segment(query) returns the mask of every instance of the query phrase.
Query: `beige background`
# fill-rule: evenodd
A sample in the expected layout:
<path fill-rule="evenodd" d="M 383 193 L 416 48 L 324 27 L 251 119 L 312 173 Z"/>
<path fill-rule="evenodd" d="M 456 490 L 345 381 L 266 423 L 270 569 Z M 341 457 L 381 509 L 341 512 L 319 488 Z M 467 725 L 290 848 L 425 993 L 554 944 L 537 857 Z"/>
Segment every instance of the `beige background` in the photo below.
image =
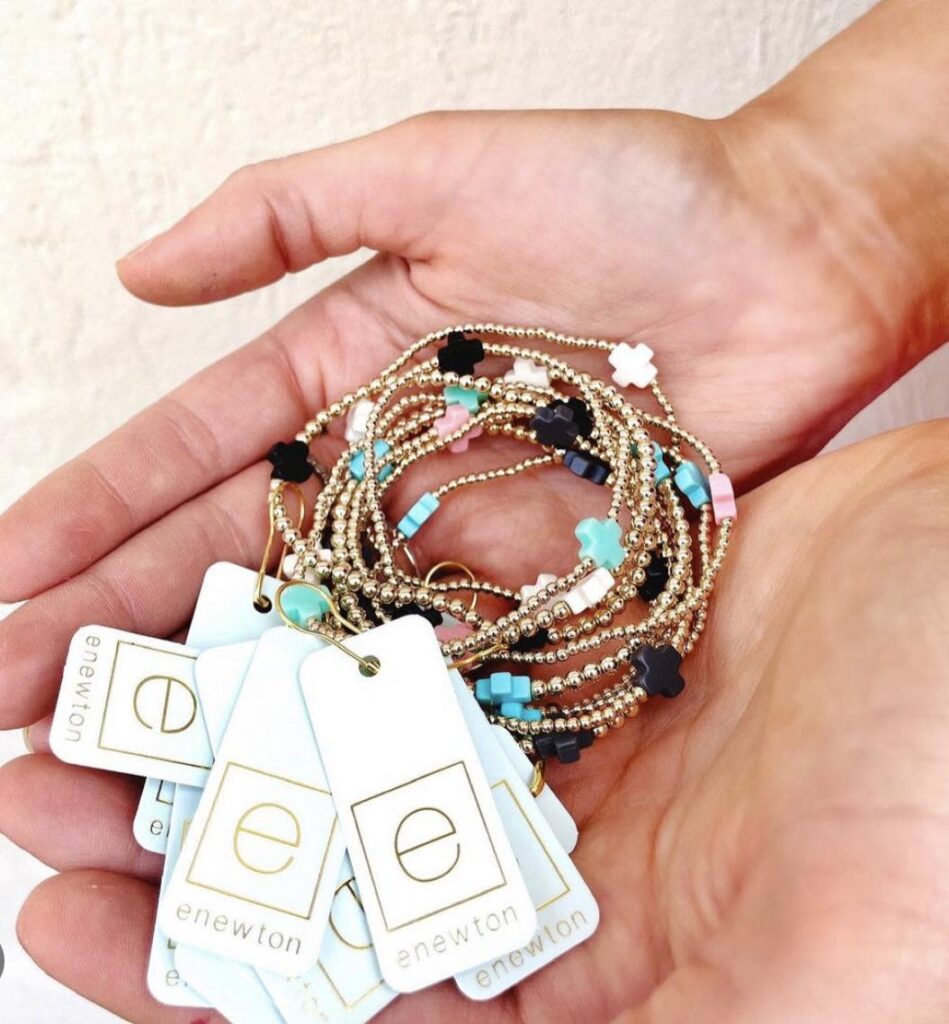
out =
<path fill-rule="evenodd" d="M 0 508 L 44 474 L 204 365 L 252 336 L 344 268 L 339 262 L 223 305 L 190 310 L 158 310 L 136 303 L 119 289 L 111 267 L 116 256 L 171 221 L 241 163 L 334 141 L 431 107 L 660 106 L 708 116 L 724 114 L 779 77 L 803 56 L 869 6 L 869 0 L 414 0 L 400 3 L 377 0 L 154 0 L 7 0 L 0 9 L 0 142 L 3 245 L 0 254 L 0 381 L 0 432 L 7 455 L 0 483 Z M 0 1018 L 22 1024 L 91 1024 L 113 1019 L 44 978 L 17 949 L 13 932 L 16 909 L 44 870 L 0 839 L 0 941 L 8 957 L 0 985 Z M 848 438 L 911 420 L 949 412 L 949 349 L 945 349 L 847 429 Z M 20 753 L 19 737 L 0 733 L 0 761 Z M 41 523 L 24 544 L 41 543 Z"/>

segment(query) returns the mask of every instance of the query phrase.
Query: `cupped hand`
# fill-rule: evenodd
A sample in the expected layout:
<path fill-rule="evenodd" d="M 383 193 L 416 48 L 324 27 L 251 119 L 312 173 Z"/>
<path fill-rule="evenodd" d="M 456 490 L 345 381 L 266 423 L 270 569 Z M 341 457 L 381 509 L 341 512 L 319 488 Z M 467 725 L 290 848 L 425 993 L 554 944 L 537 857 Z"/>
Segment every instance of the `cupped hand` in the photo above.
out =
<path fill-rule="evenodd" d="M 912 361 L 898 341 L 899 311 L 879 309 L 841 239 L 807 228 L 819 204 L 801 200 L 793 161 L 764 160 L 747 121 L 702 122 L 670 114 L 606 113 L 431 115 L 354 142 L 241 171 L 180 224 L 119 264 L 126 287 L 153 302 L 184 303 L 221 299 L 364 244 L 384 253 L 313 299 L 260 339 L 203 373 L 39 485 L 0 520 L 5 599 L 35 598 L 0 625 L 0 726 L 26 725 L 50 711 L 68 637 L 91 620 L 157 635 L 174 634 L 186 621 L 204 569 L 218 558 L 256 565 L 263 540 L 264 452 L 323 405 L 371 376 L 413 338 L 447 322 L 494 321 L 548 325 L 564 332 L 649 341 L 683 423 L 706 439 L 744 487 L 814 452 L 844 419 Z M 673 705 L 651 705 L 634 725 L 552 780 L 583 828 L 578 863 L 601 902 L 604 923 L 594 940 L 497 1003 L 471 1008 L 447 987 L 392 1006 L 390 1019 L 492 1014 L 502 1019 L 606 1020 L 630 1006 L 631 1020 L 721 1019 L 732 1004 L 754 1013 L 769 993 L 826 1004 L 871 963 L 875 982 L 886 974 L 873 956 L 893 938 L 873 931 L 879 921 L 924 931 L 929 912 L 909 871 L 891 907 L 880 880 L 910 859 L 892 832 L 912 833 L 914 848 L 931 857 L 939 826 L 938 755 L 930 741 L 938 731 L 934 633 L 939 611 L 922 593 L 936 562 L 921 555 L 944 495 L 927 460 L 926 444 L 946 437 L 933 432 L 906 443 L 891 439 L 793 471 L 748 497 L 707 636 L 691 664 L 689 695 Z M 38 753 L 0 771 L 0 828 L 64 874 L 35 893 L 20 919 L 23 942 L 47 971 L 132 1020 L 160 1024 L 194 1020 L 197 1014 L 158 1007 L 143 993 L 144 965 L 159 859 L 136 850 L 129 834 L 135 783 L 63 765 Z M 461 500 L 427 532 L 422 557 L 461 557 L 486 576 L 517 585 L 543 566 L 544 547 L 569 553 L 570 526 L 591 500 L 580 481 L 542 488 L 550 532 L 532 552 L 503 541 L 537 519 L 524 498 L 501 523 Z M 864 959 L 845 959 L 839 931 L 849 927 Z M 926 769 L 925 795 L 916 805 L 910 763 Z M 909 630 L 929 639 L 907 654 L 899 648 Z M 45 525 L 40 549 L 23 542 Z M 901 520 L 871 514 L 874 501 Z M 907 667 L 916 699 L 905 698 Z"/>

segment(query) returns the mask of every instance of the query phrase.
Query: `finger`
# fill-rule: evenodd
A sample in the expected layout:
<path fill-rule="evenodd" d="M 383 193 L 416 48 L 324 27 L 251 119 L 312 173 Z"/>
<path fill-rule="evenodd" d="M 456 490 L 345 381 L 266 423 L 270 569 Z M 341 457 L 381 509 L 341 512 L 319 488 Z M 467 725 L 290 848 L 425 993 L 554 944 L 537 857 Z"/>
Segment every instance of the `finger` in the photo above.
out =
<path fill-rule="evenodd" d="M 351 141 L 242 168 L 176 225 L 118 262 L 119 278 L 132 293 L 149 301 L 171 305 L 202 303 L 229 297 L 267 284 L 330 257 L 352 252 L 363 246 L 418 259 L 431 255 L 434 231 L 449 196 L 454 192 L 481 141 L 481 129 L 486 113 L 421 116 Z"/>
<path fill-rule="evenodd" d="M 137 877 L 156 879 L 160 877 L 163 858 L 142 849 L 133 838 L 132 823 L 141 793 L 141 780 L 64 764 L 49 754 L 24 755 L 0 767 L 0 833 L 57 871 L 93 867 L 118 871 Z"/>
<path fill-rule="evenodd" d="M 154 924 L 156 890 L 151 884 L 103 871 L 76 871 L 53 877 L 34 889 L 20 913 L 17 929 L 23 947 L 40 968 L 55 979 L 123 1019 L 141 1024 L 228 1024 L 214 1011 L 162 1006 L 149 995 L 145 980 Z"/>
<path fill-rule="evenodd" d="M 115 550 L 82 574 L 27 602 L 0 623 L 0 728 L 17 728 L 36 721 L 53 708 L 71 635 L 81 626 L 97 622 L 153 636 L 167 636 L 189 619 L 205 569 L 216 561 L 227 560 L 250 566 L 258 563 L 268 529 L 264 502 L 268 493 L 266 467 L 257 465 L 183 505 Z"/>
<path fill-rule="evenodd" d="M 373 375 L 411 336 L 398 334 L 400 317 L 408 324 L 431 323 L 430 318 L 410 305 L 411 290 L 404 267 L 395 262 L 376 258 L 304 305 L 266 335 L 201 373 L 37 485 L 0 518 L 0 601 L 21 601 L 85 569 L 106 552 L 177 505 L 263 457 L 273 442 L 293 436 L 325 401 L 328 394 L 338 395 Z M 373 312 L 377 308 L 387 310 L 384 318 Z"/>

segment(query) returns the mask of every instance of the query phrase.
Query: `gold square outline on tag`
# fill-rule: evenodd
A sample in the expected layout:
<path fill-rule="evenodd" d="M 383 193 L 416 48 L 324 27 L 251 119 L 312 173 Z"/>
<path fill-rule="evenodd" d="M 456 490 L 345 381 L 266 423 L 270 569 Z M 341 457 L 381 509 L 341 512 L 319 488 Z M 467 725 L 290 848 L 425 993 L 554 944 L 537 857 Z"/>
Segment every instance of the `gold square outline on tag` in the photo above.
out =
<path fill-rule="evenodd" d="M 492 791 L 501 787 L 507 790 L 515 806 L 524 819 L 527 825 L 549 862 L 564 888 L 562 892 L 550 898 L 535 908 L 536 913 L 541 911 L 569 895 L 572 890 L 550 853 L 548 847 L 539 836 L 530 819 L 506 778 L 491 786 Z"/>
<path fill-rule="evenodd" d="M 480 802 L 472 784 L 466 763 L 462 759 L 425 773 L 415 778 L 357 801 L 351 805 L 350 809 L 378 906 L 387 932 L 392 933 L 464 904 L 505 887 L 508 883 L 482 809 Z M 421 780 L 458 766 L 462 767 L 467 782 L 471 790 L 472 796 L 491 848 L 501 879 L 500 883 L 445 906 L 394 927 L 390 928 L 375 880 L 355 809 L 359 806 L 413 784 Z"/>
<path fill-rule="evenodd" d="M 338 823 L 338 817 L 334 816 L 332 825 L 329 831 L 313 893 L 308 910 L 305 915 L 241 896 L 224 889 L 193 880 L 191 874 L 199 855 L 228 773 L 232 766 L 255 774 L 270 777 L 292 785 L 318 793 L 332 799 L 331 793 L 324 789 L 307 785 L 296 780 L 230 760 L 225 766 L 201 835 L 199 839 L 186 876 L 186 881 L 195 887 L 218 893 L 241 902 L 305 921 L 310 920 L 320 888 L 330 850 Z"/>
<path fill-rule="evenodd" d="M 174 802 L 174 793 L 172 793 L 172 799 L 163 799 L 162 796 L 163 790 L 165 786 L 174 786 L 175 784 L 162 779 L 158 779 L 159 784 L 155 794 L 154 801 L 165 806 L 172 807 Z"/>
<path fill-rule="evenodd" d="M 102 740 L 121 646 L 140 648 L 157 654 L 174 656 L 195 662 L 198 655 L 187 655 L 161 648 L 122 639 L 116 641 L 115 651 L 102 713 L 97 746 L 101 750 L 120 753 L 139 758 L 209 771 L 210 764 L 198 764 L 153 754 L 148 754 L 105 745 Z M 208 743 L 208 749 L 211 749 L 210 740 L 201 710 L 197 691 L 191 690 L 197 706 L 197 714 Z"/>
<path fill-rule="evenodd" d="M 339 1001 L 346 1011 L 351 1011 L 370 996 L 385 985 L 384 978 L 367 990 L 353 1002 L 348 1002 L 338 987 L 333 978 L 321 961 L 317 961 L 317 965 L 335 994 Z"/>

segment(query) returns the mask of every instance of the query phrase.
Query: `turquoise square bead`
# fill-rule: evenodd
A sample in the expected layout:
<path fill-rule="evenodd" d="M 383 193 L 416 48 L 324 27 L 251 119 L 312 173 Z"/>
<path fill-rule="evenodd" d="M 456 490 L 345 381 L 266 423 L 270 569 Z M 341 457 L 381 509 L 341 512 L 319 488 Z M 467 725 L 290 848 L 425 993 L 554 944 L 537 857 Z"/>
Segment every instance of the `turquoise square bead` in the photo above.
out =
<path fill-rule="evenodd" d="M 410 539 L 439 506 L 439 500 L 430 492 L 426 492 L 412 506 L 398 524 L 397 528 L 406 539 Z"/>
<path fill-rule="evenodd" d="M 475 686 L 475 695 L 478 701 L 483 704 L 499 704 L 505 701 L 511 701 L 521 703 L 526 703 L 530 701 L 532 696 L 532 689 L 530 677 L 526 676 L 514 676 L 509 672 L 493 672 L 490 677 L 477 680 Z"/>
<path fill-rule="evenodd" d="M 675 484 L 688 500 L 694 509 L 698 509 L 711 502 L 711 495 L 708 482 L 695 463 L 688 461 L 683 461 L 675 471 Z"/>
<path fill-rule="evenodd" d="M 539 709 L 526 707 L 521 703 L 517 701 L 507 701 L 500 704 L 499 712 L 503 717 L 516 718 L 526 722 L 533 722 L 542 720 L 542 714 Z"/>
<path fill-rule="evenodd" d="M 443 394 L 446 405 L 461 404 L 472 414 L 476 414 L 488 396 L 487 392 L 451 385 L 444 388 Z"/>
<path fill-rule="evenodd" d="M 351 476 L 359 482 L 365 479 L 365 451 L 357 450 L 350 459 L 349 468 Z M 377 463 L 391 451 L 391 447 L 386 441 L 379 439 L 374 442 L 373 449 Z M 392 464 L 381 467 L 377 475 L 377 480 L 381 482 L 391 475 L 394 470 Z"/>

